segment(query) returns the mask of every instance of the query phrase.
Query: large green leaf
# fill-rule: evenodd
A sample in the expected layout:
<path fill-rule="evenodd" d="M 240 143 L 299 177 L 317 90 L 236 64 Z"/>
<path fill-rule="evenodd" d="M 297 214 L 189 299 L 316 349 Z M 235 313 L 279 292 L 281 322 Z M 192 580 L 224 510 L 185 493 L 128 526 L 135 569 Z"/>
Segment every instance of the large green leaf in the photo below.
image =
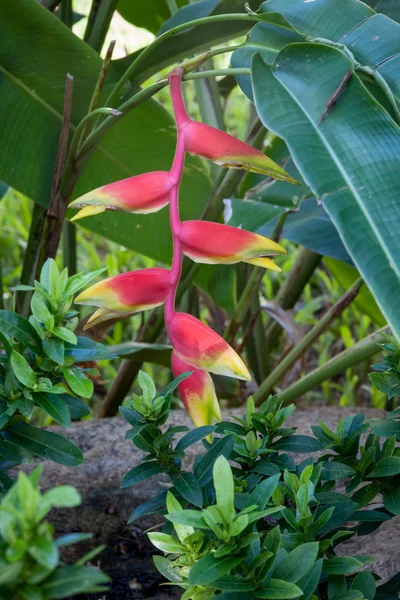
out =
<path fill-rule="evenodd" d="M 365 0 L 366 4 L 367 4 L 372 8 L 378 12 L 382 13 L 395 20 L 400 21 L 400 5 L 398 0 Z"/>
<path fill-rule="evenodd" d="M 204 24 L 177 34 L 166 41 L 147 56 L 133 74 L 134 79 L 142 81 L 174 62 L 190 56 L 195 52 L 207 50 L 212 46 L 244 34 L 251 28 L 252 22 L 248 20 L 241 21 L 229 21 Z M 189 21 L 213 15 L 233 13 L 242 13 L 246 16 L 245 4 L 248 3 L 251 9 L 256 10 L 259 6 L 259 0 L 216 0 L 204 0 L 184 7 L 165 23 L 160 33 Z M 114 61 L 114 65 L 122 72 L 136 59 L 140 50 L 121 59 Z"/>
<path fill-rule="evenodd" d="M 269 0 L 261 5 L 261 12 L 271 13 L 270 18 L 275 18 L 275 13 L 281 14 L 295 29 L 307 34 L 308 38 L 325 38 L 346 46 L 354 56 L 355 60 L 376 70 L 385 78 L 397 100 L 400 101 L 400 25 L 382 14 L 377 14 L 368 6 L 358 0 L 319 0 L 312 2 L 305 2 L 301 0 Z"/>
<path fill-rule="evenodd" d="M 118 12 L 128 21 L 135 25 L 135 26 L 145 28 L 155 34 L 158 32 L 162 25 L 170 16 L 170 12 L 167 3 L 163 0 L 135 0 L 133 3 L 132 0 L 119 0 L 117 7 Z M 177 0 L 177 5 L 181 7 L 187 4 L 189 0 Z"/>
<path fill-rule="evenodd" d="M 0 156 L 0 179 L 43 205 L 48 206 L 62 113 L 65 78 L 67 71 L 74 76 L 74 91 L 72 121 L 75 126 L 85 114 L 101 65 L 101 57 L 75 36 L 55 17 L 34 0 L 16 0 L 0 4 L 0 19 L 4 26 L 0 51 L 0 91 L 3 99 L 0 108 L 0 125 L 3 143 L 8 149 Z M 175 134 L 172 117 L 156 101 L 148 101 L 127 115 L 109 131 L 91 157 L 80 178 L 75 190 L 75 196 L 112 181 L 151 170 L 170 168 L 175 146 Z M 167 214 L 165 210 L 157 214 L 140 217 L 115 212 L 83 221 L 82 225 L 121 244 L 159 260 L 167 261 L 172 253 Z M 183 218 L 192 218 L 199 215 L 209 194 L 211 184 L 200 160 L 189 157 L 186 164 L 181 196 Z M 115 69 L 111 68 L 105 94 L 109 93 L 110 87 L 119 77 Z"/>
<path fill-rule="evenodd" d="M 301 43 L 289 45 L 279 53 L 271 68 L 257 55 L 253 60 L 252 76 L 257 109 L 264 125 L 284 139 L 301 174 L 315 195 L 323 200 L 324 206 L 339 232 L 344 244 L 394 331 L 400 334 L 400 241 L 397 234 L 400 224 L 400 206 L 398 201 L 400 188 L 400 173 L 398 167 L 400 156 L 400 139 L 398 126 L 365 88 L 354 72 L 335 106 L 320 123 L 332 96 L 340 87 L 346 74 L 354 68 L 351 60 L 339 50 L 322 44 Z"/>

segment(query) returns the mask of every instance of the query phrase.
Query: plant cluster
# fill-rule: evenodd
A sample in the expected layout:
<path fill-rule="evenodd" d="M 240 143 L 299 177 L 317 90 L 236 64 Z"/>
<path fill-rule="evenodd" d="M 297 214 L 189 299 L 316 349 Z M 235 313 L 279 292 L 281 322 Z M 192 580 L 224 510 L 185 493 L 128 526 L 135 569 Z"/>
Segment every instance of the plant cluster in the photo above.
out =
<path fill-rule="evenodd" d="M 55 433 L 42 430 L 31 423 L 40 409 L 54 421 L 64 427 L 69 427 L 72 419 L 79 419 L 91 414 L 83 399 L 89 399 L 93 391 L 93 383 L 87 376 L 92 372 L 83 363 L 112 357 L 106 347 L 89 339 L 77 336 L 74 332 L 78 323 L 78 314 L 72 307 L 73 295 L 98 275 L 99 271 L 87 274 L 80 273 L 68 278 L 67 268 L 60 272 L 55 261 L 49 259 L 41 270 L 40 281 L 35 281 L 34 286 L 19 286 L 19 291 L 33 292 L 30 303 L 32 313 L 28 319 L 13 311 L 0 310 L 0 337 L 4 351 L 0 356 L 0 495 L 5 493 L 13 483 L 3 470 L 27 462 L 35 455 L 69 466 L 79 464 L 83 459 L 81 452 L 74 444 Z"/>
<path fill-rule="evenodd" d="M 53 526 L 45 519 L 52 508 L 70 508 L 78 506 L 82 501 L 75 488 L 65 485 L 53 488 L 43 494 L 39 490 L 41 468 L 37 467 L 29 476 L 20 471 L 17 480 L 0 502 L 0 598 L 14 600 L 48 600 L 62 598 L 69 598 L 73 594 L 105 591 L 109 578 L 95 568 L 83 566 L 104 548 L 95 549 L 72 565 L 64 565 L 60 558 L 60 548 L 89 539 L 92 534 L 73 533 L 54 539 Z"/>
<path fill-rule="evenodd" d="M 131 406 L 121 407 L 121 413 L 132 427 L 125 436 L 146 453 L 143 462 L 124 475 L 122 487 L 134 485 L 155 474 L 167 473 L 170 481 L 166 489 L 134 510 L 129 522 L 148 514 L 167 511 L 164 531 L 148 533 L 151 542 L 167 555 L 154 557 L 157 568 L 167 579 L 185 590 L 183 598 L 199 600 L 217 597 L 234 599 L 245 593 L 247 598 L 321 598 L 350 600 L 379 598 L 388 594 L 397 597 L 400 587 L 398 576 L 379 586 L 379 577 L 372 572 L 359 572 L 375 559 L 368 556 L 341 556 L 336 546 L 354 535 L 366 536 L 400 513 L 400 451 L 396 444 L 400 431 L 397 411 L 388 418 L 366 422 L 363 414 L 342 418 L 334 431 L 321 421 L 312 428 L 313 436 L 297 434 L 295 428 L 285 426 L 285 422 L 295 409 L 294 405 L 283 407 L 273 395 L 256 410 L 252 398 L 248 400 L 245 417 L 187 431 L 176 443 L 175 436 L 187 428 L 167 426 L 163 431 L 160 426 L 167 424 L 171 390 L 181 382 L 177 379 L 159 395 L 150 380 L 141 373 L 143 396 L 136 396 Z M 203 455 L 197 454 L 191 470 L 183 470 L 182 463 L 186 448 L 202 439 L 206 450 Z M 296 457 L 302 453 L 315 455 L 299 462 Z"/>

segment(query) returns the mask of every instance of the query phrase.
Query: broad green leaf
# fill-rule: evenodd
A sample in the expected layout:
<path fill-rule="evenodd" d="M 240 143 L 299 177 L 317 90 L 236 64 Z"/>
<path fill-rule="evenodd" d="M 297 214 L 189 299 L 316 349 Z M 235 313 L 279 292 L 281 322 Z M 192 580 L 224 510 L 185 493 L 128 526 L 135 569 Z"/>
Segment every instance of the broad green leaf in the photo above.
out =
<path fill-rule="evenodd" d="M 42 353 L 42 344 L 40 338 L 31 324 L 27 320 L 16 313 L 5 310 L 0 310 L 0 331 L 4 334 L 15 338 L 22 343 L 29 349 L 38 354 Z M 0 88 L 1 86 L 1 79 L 0 81 Z"/>
<path fill-rule="evenodd" d="M 167 510 L 169 514 L 177 512 L 182 511 L 182 507 L 179 502 L 171 492 L 167 492 L 166 503 Z M 183 542 L 186 537 L 194 533 L 194 529 L 192 527 L 179 524 L 174 524 L 174 528 L 177 535 L 180 541 Z"/>
<path fill-rule="evenodd" d="M 201 488 L 198 481 L 196 477 L 193 473 L 187 472 L 181 472 L 172 477 L 172 481 L 176 490 L 185 500 L 198 507 L 202 507 L 203 501 L 203 497 Z"/>
<path fill-rule="evenodd" d="M 25 358 L 20 354 L 13 350 L 10 360 L 11 366 L 15 376 L 23 385 L 31 389 L 37 384 L 37 379 L 36 375 Z"/>
<path fill-rule="evenodd" d="M 136 507 L 131 514 L 128 520 L 128 524 L 146 515 L 151 514 L 158 512 L 165 506 L 166 497 L 167 491 L 162 491 L 154 497 Z"/>
<path fill-rule="evenodd" d="M 274 570 L 274 576 L 278 579 L 282 579 L 286 582 L 296 583 L 312 568 L 317 557 L 319 544 L 316 542 L 303 544 L 292 551 L 283 558 Z"/>
<path fill-rule="evenodd" d="M 52 331 L 55 336 L 68 343 L 75 345 L 77 344 L 77 338 L 75 334 L 70 330 L 65 327 L 54 327 Z"/>
<path fill-rule="evenodd" d="M 313 594 L 319 582 L 320 577 L 322 569 L 323 560 L 319 559 L 307 573 L 297 582 L 300 588 L 303 592 L 302 600 L 309 600 Z"/>
<path fill-rule="evenodd" d="M 156 387 L 154 381 L 148 374 L 143 371 L 139 371 L 138 378 L 138 382 L 142 390 L 144 398 L 147 402 L 151 402 L 154 397 L 155 399 L 156 393 Z"/>
<path fill-rule="evenodd" d="M 395 475 L 400 473 L 400 456 L 391 456 L 380 459 L 375 465 L 372 471 L 367 474 L 368 478 L 374 478 L 387 477 Z"/>
<path fill-rule="evenodd" d="M 89 416 L 91 413 L 87 405 L 78 398 L 67 394 L 60 394 L 61 397 L 67 405 L 71 416 L 71 420 L 79 420 L 86 416 Z"/>
<path fill-rule="evenodd" d="M 351 517 L 355 511 L 359 507 L 357 503 L 350 500 L 343 496 L 343 500 L 336 500 L 333 505 L 335 510 L 332 516 L 329 520 L 319 531 L 319 535 L 322 535 L 337 528 L 338 526 L 351 519 Z M 332 504 L 325 504 L 324 509 L 329 508 Z"/>
<path fill-rule="evenodd" d="M 242 558 L 225 556 L 220 558 L 215 558 L 212 554 L 208 554 L 199 559 L 190 570 L 189 575 L 189 585 L 194 585 L 205 586 L 210 584 L 227 574 L 239 564 L 242 562 Z"/>
<path fill-rule="evenodd" d="M 90 398 L 93 393 L 93 382 L 87 378 L 84 374 L 80 369 L 75 367 L 61 369 L 68 385 L 74 393 L 85 398 Z"/>
<path fill-rule="evenodd" d="M 235 592 L 246 592 L 253 591 L 257 586 L 253 583 L 244 581 L 240 579 L 235 578 L 231 576 L 227 575 L 212 583 L 214 587 L 220 590 Z"/>
<path fill-rule="evenodd" d="M 123 478 L 121 484 L 121 488 L 129 487 L 152 476 L 156 474 L 162 473 L 164 471 L 163 467 L 154 461 L 147 461 L 135 467 L 126 473 Z"/>
<path fill-rule="evenodd" d="M 166 518 L 170 521 L 175 524 L 185 525 L 191 527 L 203 529 L 208 529 L 208 526 L 205 521 L 202 512 L 194 510 L 186 509 L 188 510 L 180 510 L 177 512 L 166 515 Z"/>
<path fill-rule="evenodd" d="M 46 328 L 51 330 L 54 325 L 54 317 L 51 313 L 47 305 L 45 298 L 39 292 L 35 292 L 32 296 L 31 303 L 31 307 L 32 313 L 40 323 L 43 323 Z"/>
<path fill-rule="evenodd" d="M 378 12 L 382 13 L 395 20 L 400 21 L 400 8 L 399 4 L 397 0 L 365 0 L 365 3 Z"/>
<path fill-rule="evenodd" d="M 43 496 L 43 501 L 55 507 L 75 507 L 81 504 L 81 497 L 77 490 L 73 487 L 69 485 L 63 485 L 51 489 L 46 492 Z"/>
<path fill-rule="evenodd" d="M 107 575 L 95 568 L 79 566 L 67 566 L 58 569 L 43 582 L 41 584 L 41 590 L 44 600 L 51 600 L 61 598 L 69 598 L 75 594 L 86 593 L 104 592 L 110 579 Z"/>
<path fill-rule="evenodd" d="M 280 472 L 265 479 L 255 486 L 254 490 L 248 496 L 246 502 L 246 506 L 257 505 L 260 510 L 264 509 L 272 495 L 278 485 L 280 477 Z"/>
<path fill-rule="evenodd" d="M 57 566 L 59 559 L 58 547 L 53 540 L 41 535 L 36 535 L 32 541 L 28 548 L 28 554 L 37 562 L 46 569 L 53 570 Z"/>
<path fill-rule="evenodd" d="M 321 451 L 323 448 L 322 444 L 316 439 L 309 436 L 303 435 L 297 435 L 295 434 L 290 436 L 281 438 L 277 441 L 272 444 L 272 448 L 277 451 L 288 451 L 292 452 L 305 453 Z"/>
<path fill-rule="evenodd" d="M 58 423 L 64 427 L 68 428 L 71 424 L 71 414 L 69 408 L 64 399 L 66 395 L 60 394 L 62 395 L 52 394 L 36 393 L 34 396 L 35 403 L 39 405 L 44 410 Z"/>
<path fill-rule="evenodd" d="M 382 327 L 384 326 L 386 322 L 371 293 L 366 286 L 363 286 L 353 301 L 354 305 L 364 314 L 367 314 L 377 326 Z M 337 260 L 333 258 L 325 258 L 324 261 L 332 275 L 340 284 L 344 290 L 349 289 L 359 276 L 359 275 L 356 269 L 350 265 L 342 261 Z"/>
<path fill-rule="evenodd" d="M 241 21 L 228 21 L 205 24 L 174 35 L 148 54 L 141 64 L 135 70 L 134 77 L 135 81 L 143 81 L 167 66 L 202 50 L 208 50 L 211 46 L 219 44 L 227 40 L 235 38 L 248 32 L 253 23 L 248 20 Z M 195 19 L 218 14 L 239 13 L 246 15 L 245 8 L 246 0 L 203 0 L 202 2 L 192 3 L 177 12 L 172 18 L 165 22 L 160 32 L 163 33 L 176 26 Z M 141 50 L 113 62 L 114 66 L 122 73 L 126 70 L 139 54 Z M 259 6 L 259 0 L 250 0 L 248 3 L 251 9 L 257 10 Z"/>
<path fill-rule="evenodd" d="M 391 419 L 375 419 L 371 421 L 372 429 L 372 433 L 377 436 L 388 438 L 390 438 L 394 435 L 396 435 L 396 439 L 400 441 L 400 421 Z"/>
<path fill-rule="evenodd" d="M 1 79 L 0 86 L 3 99 L 3 109 L 0 113 L 0 126 L 7 151 L 0 157 L 0 179 L 44 206 L 48 206 L 61 123 L 66 72 L 74 75 L 74 100 L 72 110 L 72 129 L 86 113 L 101 66 L 102 60 L 98 54 L 63 25 L 60 20 L 38 3 L 31 0 L 16 0 L 11 3 L 2 3 L 0 7 L 0 21 L 8 24 L 3 33 L 0 54 Z M 101 185 L 147 171 L 170 168 L 174 154 L 176 137 L 172 118 L 162 106 L 152 100 L 139 106 L 117 123 L 105 136 L 90 158 L 74 190 L 76 197 Z M 170 261 L 172 251 L 167 209 L 151 215 L 136 216 L 115 211 L 82 220 L 82 225 L 125 246 L 164 262 Z M 211 182 L 199 158 L 187 158 L 181 191 L 182 219 L 195 218 L 200 215 L 210 194 Z M 108 74 L 103 96 L 105 98 L 120 75 L 116 66 L 112 65 Z M 193 33 L 186 34 L 188 42 L 193 42 Z M 4 109 L 12 106 L 13 114 Z"/>
<path fill-rule="evenodd" d="M 339 50 L 320 44 L 303 43 L 286 47 L 278 56 L 272 68 L 265 64 L 258 55 L 253 60 L 252 76 L 257 109 L 264 125 L 284 139 L 298 168 L 316 196 L 323 199 L 324 206 L 337 228 L 348 251 L 395 332 L 400 331 L 400 296 L 395 290 L 400 288 L 400 274 L 399 270 L 400 240 L 394 233 L 400 223 L 400 208 L 396 200 L 400 184 L 400 174 L 397 167 L 400 156 L 400 138 L 397 126 L 387 113 L 367 91 L 354 72 L 337 104 L 320 123 L 330 98 L 339 88 L 346 74 L 353 71 L 352 61 Z M 372 165 L 367 159 L 368 155 L 374 157 Z M 315 168 L 316 152 L 319 168 Z M 361 113 L 364 119 L 357 119 Z"/>
<path fill-rule="evenodd" d="M 8 440 L 16 444 L 21 446 L 30 453 L 40 456 L 41 458 L 51 460 L 57 463 L 69 466 L 74 466 L 83 463 L 83 456 L 78 447 L 68 440 L 59 435 L 49 431 L 41 430 L 27 423 L 20 422 L 3 432 L 3 436 Z"/>

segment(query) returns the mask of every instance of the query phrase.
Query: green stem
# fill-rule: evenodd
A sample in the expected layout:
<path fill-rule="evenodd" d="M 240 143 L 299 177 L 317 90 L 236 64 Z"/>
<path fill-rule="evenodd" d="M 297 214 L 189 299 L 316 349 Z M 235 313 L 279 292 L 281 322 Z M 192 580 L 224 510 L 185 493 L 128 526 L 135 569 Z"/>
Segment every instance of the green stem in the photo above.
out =
<path fill-rule="evenodd" d="M 0 259 L 0 310 L 3 310 L 4 308 L 4 294 L 3 281 L 2 266 L 1 257 Z"/>
<path fill-rule="evenodd" d="M 322 258 L 322 256 L 306 248 L 301 248 L 298 253 L 295 263 L 289 273 L 287 277 L 280 288 L 275 300 L 276 304 L 286 310 L 293 308 Z M 281 332 L 281 326 L 270 318 L 269 325 L 266 330 L 265 339 L 265 348 L 272 348 Z"/>
<path fill-rule="evenodd" d="M 253 15 L 238 13 L 214 15 L 186 22 L 170 29 L 158 37 L 142 51 L 138 57 L 134 60 L 117 83 L 105 104 L 112 106 L 114 102 L 120 94 L 123 86 L 131 77 L 134 72 L 153 50 L 170 38 L 184 30 L 201 25 L 224 21 L 233 21 L 237 20 L 244 21 L 259 21 L 259 17 Z"/>
<path fill-rule="evenodd" d="M 67 27 L 71 29 L 73 24 L 73 19 L 72 0 L 62 0 L 61 3 L 61 7 L 60 16 L 61 20 Z"/>
<path fill-rule="evenodd" d="M 254 400 L 256 404 L 264 401 L 273 390 L 275 386 L 283 376 L 301 357 L 306 351 L 330 326 L 343 312 L 349 305 L 357 295 L 363 284 L 362 278 L 359 278 L 349 289 L 323 316 L 317 323 L 285 357 L 262 383 L 254 395 Z"/>
<path fill-rule="evenodd" d="M 261 267 L 254 267 L 237 304 L 229 324 L 225 332 L 224 338 L 228 343 L 232 342 L 246 315 L 250 307 L 253 298 L 261 283 L 263 277 L 265 273 L 265 269 Z M 279 237 L 288 213 L 284 212 L 278 219 L 271 238 L 275 240 Z"/>
<path fill-rule="evenodd" d="M 284 404 L 292 402 L 313 388 L 326 380 L 336 376 L 340 373 L 360 362 L 377 354 L 380 350 L 378 345 L 382 340 L 382 333 L 390 333 L 390 328 L 386 326 L 370 335 L 363 340 L 350 347 L 331 359 L 326 363 L 290 386 L 279 394 L 278 398 Z"/>
<path fill-rule="evenodd" d="M 63 255 L 64 267 L 68 267 L 68 275 L 71 276 L 77 274 L 77 261 L 76 232 L 76 228 L 73 223 L 66 221 L 65 220 L 63 230 Z"/>
<path fill-rule="evenodd" d="M 176 2 L 176 0 L 166 0 L 167 5 L 170 13 L 172 17 L 176 12 L 178 12 L 179 8 Z"/>
<path fill-rule="evenodd" d="M 117 6 L 118 0 L 93 0 L 84 37 L 84 41 L 88 43 L 95 50 L 100 53 L 103 46 L 104 42 L 112 17 Z"/>
<path fill-rule="evenodd" d="M 33 203 L 33 207 L 28 240 L 23 262 L 20 283 L 24 285 L 33 285 L 37 269 L 39 257 L 38 251 L 43 234 L 46 217 L 46 209 L 37 203 Z M 21 315 L 27 317 L 29 312 L 31 293 L 27 292 L 18 292 L 16 305 Z"/>
<path fill-rule="evenodd" d="M 77 156 L 79 152 L 80 145 L 88 125 L 92 122 L 95 117 L 99 115 L 106 115 L 111 118 L 123 115 L 118 110 L 105 107 L 101 107 L 94 110 L 88 114 L 80 121 L 75 130 L 71 143 L 69 152 L 68 161 L 74 161 Z"/>

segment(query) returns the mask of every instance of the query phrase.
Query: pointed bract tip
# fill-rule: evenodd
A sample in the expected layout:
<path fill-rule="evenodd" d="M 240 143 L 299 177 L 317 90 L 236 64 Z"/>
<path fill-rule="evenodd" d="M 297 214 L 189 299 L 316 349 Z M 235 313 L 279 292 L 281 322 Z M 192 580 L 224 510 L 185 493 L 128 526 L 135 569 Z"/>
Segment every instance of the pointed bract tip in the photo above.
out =
<path fill-rule="evenodd" d="M 105 212 L 106 208 L 104 205 L 87 205 L 82 208 L 78 213 L 71 218 L 71 222 L 90 216 L 92 216 Z M 75 208 L 72 205 L 71 208 Z"/>
<path fill-rule="evenodd" d="M 262 257 L 260 258 L 255 258 L 244 261 L 255 266 L 264 267 L 262 268 L 273 270 L 277 272 L 281 272 L 281 268 L 277 265 L 276 265 L 274 261 L 269 258 Z"/>

